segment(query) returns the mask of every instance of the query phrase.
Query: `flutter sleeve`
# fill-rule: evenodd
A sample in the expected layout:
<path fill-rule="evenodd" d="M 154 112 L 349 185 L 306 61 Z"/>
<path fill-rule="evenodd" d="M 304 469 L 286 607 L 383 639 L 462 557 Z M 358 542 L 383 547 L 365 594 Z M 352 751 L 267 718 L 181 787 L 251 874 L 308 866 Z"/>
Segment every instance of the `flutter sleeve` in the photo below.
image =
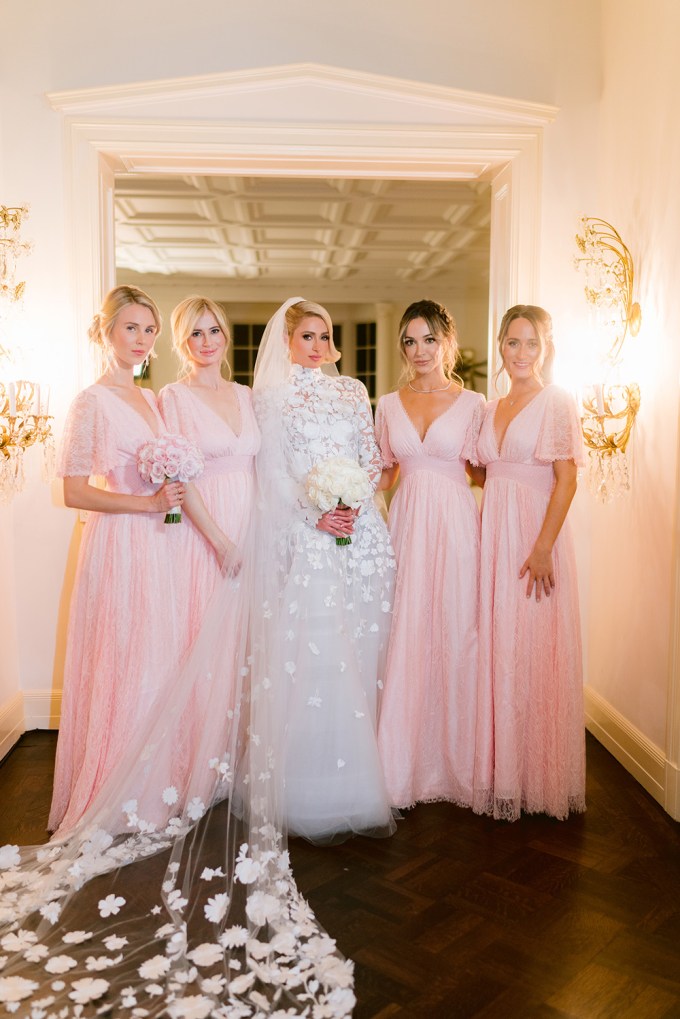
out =
<path fill-rule="evenodd" d="M 105 476 L 117 465 L 119 460 L 114 430 L 112 424 L 94 390 L 90 388 L 83 391 L 74 400 L 68 412 L 58 458 L 56 473 L 58 477 L 78 477 Z"/>
<path fill-rule="evenodd" d="M 481 427 L 484 419 L 486 402 L 483 394 L 470 394 L 475 397 L 470 420 L 466 433 L 461 454 L 461 458 L 476 466 L 480 465 L 478 450 Z"/>
<path fill-rule="evenodd" d="M 167 385 L 161 390 L 158 396 L 159 409 L 169 433 L 181 435 L 198 443 L 197 430 L 193 416 L 189 411 L 187 404 L 193 398 L 188 394 L 181 391 L 184 387 L 181 383 Z"/>
<path fill-rule="evenodd" d="M 386 408 L 386 397 L 381 397 L 377 404 L 375 422 L 375 434 L 382 458 L 383 468 L 391 468 L 398 462 L 391 448 L 389 439 L 388 416 Z"/>
<path fill-rule="evenodd" d="M 536 459 L 549 463 L 560 460 L 572 460 L 579 466 L 583 466 L 584 462 L 583 440 L 580 421 L 575 402 L 570 394 L 553 384 L 550 388 L 546 407 L 538 438 L 535 454 Z"/>

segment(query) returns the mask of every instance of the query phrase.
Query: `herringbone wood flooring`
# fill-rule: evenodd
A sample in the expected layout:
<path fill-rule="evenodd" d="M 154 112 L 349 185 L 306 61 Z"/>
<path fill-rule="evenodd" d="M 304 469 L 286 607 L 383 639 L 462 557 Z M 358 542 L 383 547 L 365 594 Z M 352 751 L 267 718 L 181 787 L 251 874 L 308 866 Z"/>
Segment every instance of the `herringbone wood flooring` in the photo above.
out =
<path fill-rule="evenodd" d="M 513 824 L 498 823 L 447 804 L 422 805 L 407 813 L 389 840 L 354 839 L 336 848 L 317 848 L 297 840 L 291 846 L 297 882 L 344 953 L 356 961 L 357 1019 L 644 1019 L 680 1018 L 680 829 L 600 745 L 588 737 L 588 811 L 563 823 L 543 817 L 525 817 Z M 49 803 L 56 733 L 27 733 L 0 768 L 0 842 L 42 842 Z"/>

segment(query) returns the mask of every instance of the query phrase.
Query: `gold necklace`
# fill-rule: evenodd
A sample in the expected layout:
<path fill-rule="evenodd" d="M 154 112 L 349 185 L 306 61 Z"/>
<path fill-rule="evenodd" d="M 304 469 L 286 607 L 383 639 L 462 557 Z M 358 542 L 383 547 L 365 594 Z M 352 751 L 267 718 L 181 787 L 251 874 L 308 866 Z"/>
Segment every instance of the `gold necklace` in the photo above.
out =
<path fill-rule="evenodd" d="M 415 388 L 409 380 L 408 386 L 412 391 L 421 395 L 428 395 L 432 393 L 440 392 L 445 391 L 449 389 L 451 385 L 450 380 L 445 387 L 437 388 L 429 390 L 420 390 Z"/>

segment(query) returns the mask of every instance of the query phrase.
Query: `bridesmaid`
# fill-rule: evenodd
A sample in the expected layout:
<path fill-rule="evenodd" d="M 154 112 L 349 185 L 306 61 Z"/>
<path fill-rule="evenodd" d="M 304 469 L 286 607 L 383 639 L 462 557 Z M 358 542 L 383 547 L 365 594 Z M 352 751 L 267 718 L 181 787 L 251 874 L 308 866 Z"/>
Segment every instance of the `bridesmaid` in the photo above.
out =
<path fill-rule="evenodd" d="M 167 677 L 177 644 L 173 603 L 160 607 L 160 592 L 167 602 L 175 588 L 162 514 L 183 501 L 185 486 L 174 481 L 157 488 L 142 480 L 137 470 L 137 452 L 141 444 L 166 431 L 152 392 L 135 386 L 133 370 L 151 354 L 162 323 L 155 302 L 135 286 L 119 286 L 110 291 L 90 327 L 89 336 L 104 352 L 107 365 L 102 377 L 75 398 L 67 418 L 57 472 L 64 480 L 64 501 L 67 506 L 89 511 L 82 538 L 70 613 L 61 718 L 49 828 L 64 833 L 77 822 L 127 748 L 135 726 L 142 723 Z M 107 487 L 94 487 L 89 478 L 102 475 Z"/>
<path fill-rule="evenodd" d="M 188 592 L 187 646 L 198 631 L 208 602 L 222 571 L 236 575 L 240 568 L 240 547 L 249 518 L 254 492 L 254 459 L 260 445 L 259 432 L 252 408 L 251 393 L 248 388 L 223 378 L 221 369 L 226 365 L 230 335 L 223 309 L 209 298 L 190 296 L 178 304 L 171 314 L 173 345 L 181 366 L 179 381 L 165 387 L 159 394 L 161 412 L 169 430 L 191 439 L 204 453 L 205 470 L 187 489 L 185 504 L 188 519 L 177 538 L 183 544 L 179 561 L 187 573 L 180 586 Z"/>
<path fill-rule="evenodd" d="M 408 306 L 399 325 L 399 346 L 404 368 L 402 388 L 379 399 L 375 426 L 385 466 L 380 487 L 391 488 L 400 474 L 401 484 L 390 506 L 389 524 L 398 564 L 394 614 L 379 722 L 379 746 L 392 806 L 409 807 L 420 801 L 446 800 L 470 807 L 472 801 L 476 699 L 479 512 L 466 478 L 466 471 L 482 483 L 484 474 L 473 466 L 484 405 L 484 396 L 464 389 L 453 371 L 458 355 L 455 324 L 447 309 L 433 301 L 423 300 Z"/>
<path fill-rule="evenodd" d="M 552 353 L 551 318 L 542 308 L 522 304 L 507 310 L 501 324 L 497 345 L 509 383 L 508 395 L 487 405 L 477 453 L 487 473 L 482 512 L 479 706 L 475 774 L 475 809 L 511 821 L 522 812 L 543 812 L 561 819 L 585 809 L 585 754 L 580 627 L 575 560 L 571 538 L 564 520 L 576 490 L 577 466 L 583 461 L 580 423 L 574 402 L 562 389 L 544 382 L 541 369 Z"/>
<path fill-rule="evenodd" d="M 187 488 L 185 524 L 171 537 L 176 544 L 180 588 L 185 594 L 182 647 L 194 649 L 194 662 L 211 653 L 209 643 L 218 641 L 221 647 L 219 683 L 212 682 L 212 668 L 195 668 L 196 678 L 175 734 L 172 772 L 174 785 L 210 801 L 214 796 L 212 776 L 200 768 L 201 762 L 220 757 L 232 743 L 231 720 L 240 718 L 240 669 L 247 622 L 247 599 L 238 587 L 242 553 L 254 502 L 254 459 L 261 443 L 248 388 L 222 378 L 231 334 L 222 308 L 210 299 L 191 295 L 174 308 L 171 317 L 173 345 L 180 362 L 180 381 L 164 387 L 158 398 L 167 428 L 192 440 L 204 453 L 205 469 Z M 209 610 L 213 593 L 218 590 L 222 593 Z M 224 583 L 233 585 L 231 593 L 222 590 Z"/>

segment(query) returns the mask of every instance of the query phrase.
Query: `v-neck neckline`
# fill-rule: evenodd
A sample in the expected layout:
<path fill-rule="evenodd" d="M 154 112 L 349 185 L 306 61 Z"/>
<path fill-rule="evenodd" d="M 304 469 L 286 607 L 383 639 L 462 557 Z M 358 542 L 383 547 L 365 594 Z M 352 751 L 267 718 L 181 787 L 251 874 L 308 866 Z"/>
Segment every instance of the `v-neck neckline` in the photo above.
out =
<path fill-rule="evenodd" d="M 98 382 L 94 385 L 104 390 L 108 390 L 115 399 L 143 422 L 147 429 L 155 438 L 159 438 L 163 434 L 162 430 L 156 431 L 152 428 L 150 423 L 144 415 L 137 410 L 121 396 L 117 394 L 114 388 Z M 156 420 L 157 424 L 164 426 L 160 412 L 155 404 L 150 402 L 143 394 L 145 392 L 140 388 L 142 398 L 146 403 Z"/>
<path fill-rule="evenodd" d="M 508 431 L 515 421 L 547 390 L 548 386 L 543 386 L 510 420 L 506 426 L 501 439 L 499 443 L 496 427 L 496 416 L 500 400 L 497 400 L 493 412 L 492 425 L 496 450 L 500 458 L 503 448 Z"/>
<path fill-rule="evenodd" d="M 402 411 L 416 436 L 421 446 L 425 444 L 425 441 L 435 424 L 452 411 L 458 403 L 464 389 L 460 389 L 457 395 L 450 405 L 430 422 L 422 438 L 418 430 L 410 416 L 401 398 L 399 390 L 395 394 Z"/>
<path fill-rule="evenodd" d="M 218 419 L 231 433 L 238 442 L 243 434 L 244 424 L 243 404 L 238 384 L 236 387 L 236 393 L 239 412 L 240 426 L 238 434 L 228 422 L 207 403 L 194 393 L 191 394 L 194 399 L 214 417 Z M 181 383 L 187 391 L 191 392 L 192 387 Z"/>

